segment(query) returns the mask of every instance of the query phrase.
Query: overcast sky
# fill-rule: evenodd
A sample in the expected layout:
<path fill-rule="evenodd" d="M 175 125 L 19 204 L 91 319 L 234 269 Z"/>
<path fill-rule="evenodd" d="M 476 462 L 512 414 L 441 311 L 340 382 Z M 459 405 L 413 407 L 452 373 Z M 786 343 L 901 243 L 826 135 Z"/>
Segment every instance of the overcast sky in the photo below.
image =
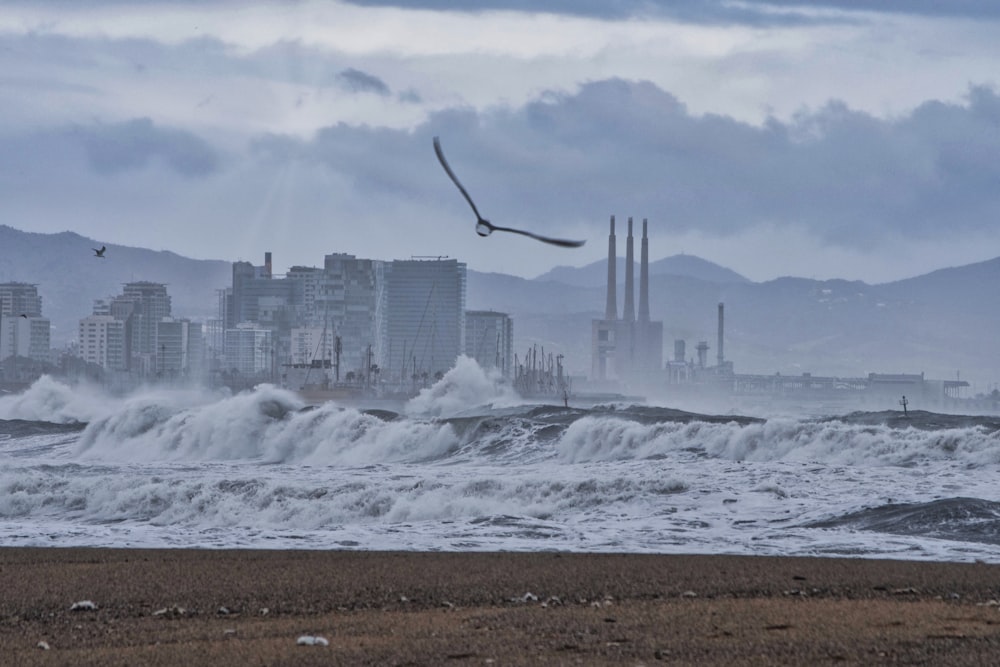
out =
<path fill-rule="evenodd" d="M 269 249 L 278 272 L 294 265 L 322 266 L 324 253 L 340 252 L 381 259 L 448 255 L 476 269 L 533 277 L 557 265 L 582 266 L 605 256 L 609 216 L 619 220 L 648 218 L 652 259 L 684 252 L 711 260 L 759 281 L 787 275 L 883 282 L 1000 256 L 1000 5 L 988 0 L 693 1 L 575 0 L 225 2 L 6 0 L 0 16 L 0 224 L 35 232 L 73 231 L 103 243 L 163 249 L 198 258 L 261 261 Z M 435 160 L 434 135 L 483 215 L 495 224 L 588 241 L 581 249 L 561 249 L 509 234 L 477 237 L 472 212 Z"/>

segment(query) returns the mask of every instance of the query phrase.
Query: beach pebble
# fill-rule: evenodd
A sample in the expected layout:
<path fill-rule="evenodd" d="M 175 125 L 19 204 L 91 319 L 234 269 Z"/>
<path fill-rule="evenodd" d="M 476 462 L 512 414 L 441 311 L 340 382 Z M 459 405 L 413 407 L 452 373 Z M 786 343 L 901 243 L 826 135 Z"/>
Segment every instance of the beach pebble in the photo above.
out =
<path fill-rule="evenodd" d="M 81 600 L 73 603 L 70 608 L 70 611 L 90 611 L 97 610 L 98 606 L 94 602 L 90 600 Z"/>
<path fill-rule="evenodd" d="M 152 612 L 152 616 L 166 616 L 173 617 L 186 615 L 188 612 L 184 607 L 176 606 L 177 605 L 167 608 L 162 608 Z"/>
<path fill-rule="evenodd" d="M 329 641 L 325 638 L 321 636 L 302 635 L 297 640 L 297 645 L 320 646 L 329 646 Z"/>

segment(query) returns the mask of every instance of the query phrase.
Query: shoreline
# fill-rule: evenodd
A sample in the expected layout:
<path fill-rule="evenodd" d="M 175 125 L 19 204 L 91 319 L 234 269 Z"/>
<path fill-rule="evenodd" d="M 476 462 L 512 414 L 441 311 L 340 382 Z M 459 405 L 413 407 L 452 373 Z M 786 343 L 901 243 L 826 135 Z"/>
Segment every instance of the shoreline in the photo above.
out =
<path fill-rule="evenodd" d="M 407 552 L 0 547 L 0 654 L 14 664 L 255 664 L 644 664 L 800 664 L 813 661 L 864 664 L 924 661 L 935 664 L 988 664 L 1000 648 L 1000 564 L 875 559 L 707 555 L 589 554 L 558 552 Z M 329 645 L 299 645 L 300 637 L 322 637 Z M 97 609 L 70 611 L 72 604 L 91 601 Z"/>

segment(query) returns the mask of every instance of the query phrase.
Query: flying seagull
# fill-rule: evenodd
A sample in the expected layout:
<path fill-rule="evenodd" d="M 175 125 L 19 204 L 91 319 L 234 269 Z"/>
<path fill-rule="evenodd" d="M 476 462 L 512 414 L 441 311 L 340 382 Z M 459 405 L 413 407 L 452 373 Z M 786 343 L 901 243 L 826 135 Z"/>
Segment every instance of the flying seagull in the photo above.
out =
<path fill-rule="evenodd" d="M 101 245 L 103 246 L 99 249 L 93 249 L 94 253 L 95 253 L 95 257 L 101 258 L 105 258 L 104 254 L 106 250 L 106 246 Z"/>
<path fill-rule="evenodd" d="M 480 215 L 470 196 L 451 169 L 445 158 L 441 148 L 439 138 L 435 136 L 433 140 L 434 149 L 439 161 L 444 169 L 471 207 L 477 217 L 476 230 L 477 234 L 484 237 L 489 235 L 494 231 L 501 231 L 510 232 L 527 236 L 543 242 L 563 247 L 579 247 L 584 245 L 585 241 L 566 240 L 546 237 L 522 230 L 494 225 Z"/>

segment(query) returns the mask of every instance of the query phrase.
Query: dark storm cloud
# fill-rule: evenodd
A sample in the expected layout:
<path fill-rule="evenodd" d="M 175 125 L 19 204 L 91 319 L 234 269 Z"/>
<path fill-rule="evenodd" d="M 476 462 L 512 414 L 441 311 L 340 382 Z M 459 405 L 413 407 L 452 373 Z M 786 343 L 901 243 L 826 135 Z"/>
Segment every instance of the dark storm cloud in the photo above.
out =
<path fill-rule="evenodd" d="M 979 18 L 1000 18 L 1000 4 L 990 0 L 748 0 L 740 3 L 727 0 L 487 0 L 466 4 L 456 3 L 452 0 L 346 0 L 351 3 L 362 6 L 386 6 L 417 9 L 468 11 L 500 10 L 553 13 L 609 19 L 617 19 L 656 16 L 694 22 L 766 24 L 816 21 L 815 17 L 810 18 L 810 12 L 818 8 L 939 16 Z M 828 16 L 825 20 L 835 20 Z"/>
<path fill-rule="evenodd" d="M 352 68 L 347 68 L 338 73 L 337 80 L 342 87 L 352 92 L 368 92 L 383 96 L 389 96 L 391 92 L 390 88 L 379 78 L 359 70 Z"/>
<path fill-rule="evenodd" d="M 867 0 L 812 0 L 808 2 L 801 0 L 748 0 L 749 4 L 787 8 L 826 8 L 933 16 L 943 16 L 993 19 L 1000 18 L 1000 4 L 992 0 Z"/>
<path fill-rule="evenodd" d="M 119 123 L 75 127 L 70 135 L 81 142 L 91 165 L 96 171 L 107 174 L 143 168 L 153 161 L 159 162 L 179 174 L 187 176 L 199 176 L 211 173 L 218 168 L 219 159 L 213 148 L 203 139 L 187 131 L 158 127 L 147 117 Z"/>
<path fill-rule="evenodd" d="M 650 83 L 609 80 L 587 84 L 576 94 L 551 94 L 523 108 L 481 112 L 466 108 L 440 112 L 414 132 L 339 125 L 321 130 L 311 142 L 275 136 L 256 142 L 258 154 L 274 160 L 309 160 L 349 177 L 363 197 L 391 197 L 453 208 L 462 215 L 464 205 L 435 162 L 430 137 L 439 135 L 450 162 L 486 216 L 498 224 L 528 222 L 541 232 L 563 221 L 590 220 L 604 224 L 609 213 L 626 211 L 655 220 L 678 232 L 694 230 L 711 235 L 730 235 L 765 224 L 804 228 L 830 244 L 864 249 L 903 237 L 933 239 L 991 228 L 1000 210 L 1000 98 L 992 88 L 972 87 L 963 105 L 929 101 L 902 118 L 881 119 L 834 101 L 817 110 L 802 112 L 786 123 L 773 118 L 759 127 L 720 115 L 693 115 L 676 98 Z"/>

